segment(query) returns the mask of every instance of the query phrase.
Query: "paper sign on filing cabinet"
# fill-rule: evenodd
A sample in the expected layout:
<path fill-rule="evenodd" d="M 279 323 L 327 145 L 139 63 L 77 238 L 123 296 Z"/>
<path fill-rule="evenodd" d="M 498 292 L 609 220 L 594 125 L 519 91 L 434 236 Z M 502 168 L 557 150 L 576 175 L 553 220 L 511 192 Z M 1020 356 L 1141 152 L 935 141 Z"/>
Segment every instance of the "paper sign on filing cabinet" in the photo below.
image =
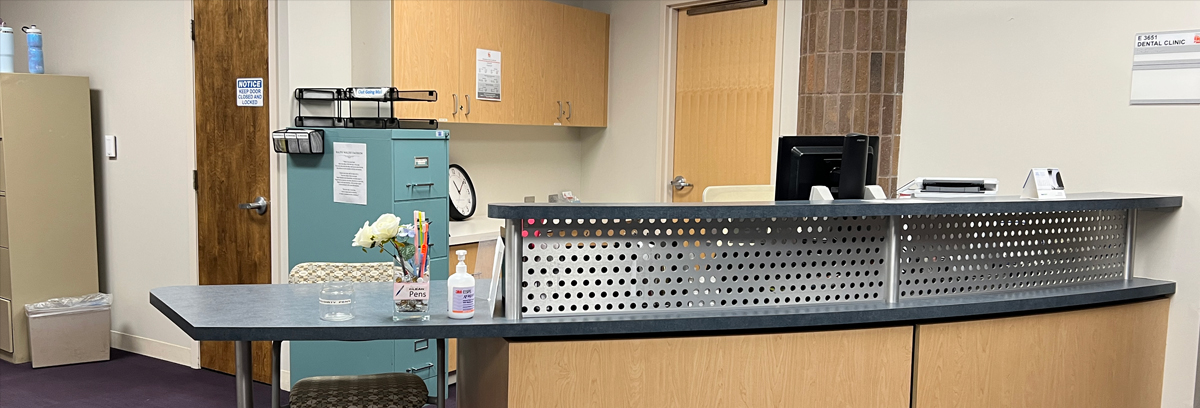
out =
<path fill-rule="evenodd" d="M 1065 189 L 1060 171 L 1056 168 L 1034 168 L 1029 172 L 1023 188 L 1022 198 L 1041 199 L 1061 199 L 1066 198 Z"/>

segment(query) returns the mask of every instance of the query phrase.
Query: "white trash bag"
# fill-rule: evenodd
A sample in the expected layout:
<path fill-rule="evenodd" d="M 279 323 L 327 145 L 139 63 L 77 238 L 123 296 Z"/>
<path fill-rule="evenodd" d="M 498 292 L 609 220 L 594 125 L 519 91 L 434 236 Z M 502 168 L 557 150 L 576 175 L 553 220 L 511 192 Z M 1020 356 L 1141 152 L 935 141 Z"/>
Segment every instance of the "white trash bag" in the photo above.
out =
<path fill-rule="evenodd" d="M 105 310 L 111 308 L 112 298 L 112 294 L 97 293 L 82 296 L 55 298 L 42 302 L 25 305 L 26 313 L 28 317 L 32 318 L 63 314 L 67 314 L 91 311 Z"/>

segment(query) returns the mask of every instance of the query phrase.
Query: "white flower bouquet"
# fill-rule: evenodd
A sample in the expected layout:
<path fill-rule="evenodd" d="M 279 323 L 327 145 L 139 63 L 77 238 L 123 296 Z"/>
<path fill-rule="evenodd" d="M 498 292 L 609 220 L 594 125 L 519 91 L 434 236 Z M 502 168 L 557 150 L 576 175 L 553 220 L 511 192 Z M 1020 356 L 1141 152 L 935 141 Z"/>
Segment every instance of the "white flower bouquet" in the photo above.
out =
<path fill-rule="evenodd" d="M 387 253 L 401 263 L 412 259 L 416 253 L 416 247 L 411 240 L 416 237 L 416 228 L 411 224 L 400 224 L 400 218 L 391 213 L 381 215 L 374 223 L 365 222 L 355 235 L 352 241 L 352 246 L 359 247 L 365 252 L 369 249 L 379 248 L 380 253 Z M 394 252 L 387 249 L 389 243 L 394 250 Z"/>

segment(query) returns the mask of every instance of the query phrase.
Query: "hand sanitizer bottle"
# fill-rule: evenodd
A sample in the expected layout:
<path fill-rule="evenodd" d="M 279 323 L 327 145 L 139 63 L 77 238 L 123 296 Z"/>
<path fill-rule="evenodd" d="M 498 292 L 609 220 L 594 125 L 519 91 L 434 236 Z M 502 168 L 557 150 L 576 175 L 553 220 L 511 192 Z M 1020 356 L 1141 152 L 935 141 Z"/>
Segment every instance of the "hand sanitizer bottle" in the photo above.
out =
<path fill-rule="evenodd" d="M 448 317 L 455 319 L 465 319 L 472 318 L 474 313 L 474 299 L 475 281 L 474 277 L 467 272 L 467 267 L 465 263 L 466 254 L 466 250 L 459 250 L 455 252 L 458 257 L 455 273 L 449 277 L 447 282 L 448 288 L 449 312 Z"/>

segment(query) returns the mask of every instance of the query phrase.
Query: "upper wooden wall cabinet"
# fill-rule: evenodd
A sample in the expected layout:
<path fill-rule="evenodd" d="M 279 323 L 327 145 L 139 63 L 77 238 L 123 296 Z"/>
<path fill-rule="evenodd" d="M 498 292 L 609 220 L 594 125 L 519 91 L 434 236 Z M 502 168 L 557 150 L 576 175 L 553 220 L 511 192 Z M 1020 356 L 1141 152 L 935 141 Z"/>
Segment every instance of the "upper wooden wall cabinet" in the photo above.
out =
<path fill-rule="evenodd" d="M 450 123 L 473 123 L 604 127 L 607 123 L 608 45 L 609 15 L 547 1 L 445 0 L 393 0 L 393 86 L 403 89 L 432 89 L 438 91 L 439 99 L 434 103 L 404 103 L 396 105 L 397 116 L 411 118 L 431 118 Z M 501 101 L 480 101 L 476 96 L 476 49 L 501 52 Z"/>

